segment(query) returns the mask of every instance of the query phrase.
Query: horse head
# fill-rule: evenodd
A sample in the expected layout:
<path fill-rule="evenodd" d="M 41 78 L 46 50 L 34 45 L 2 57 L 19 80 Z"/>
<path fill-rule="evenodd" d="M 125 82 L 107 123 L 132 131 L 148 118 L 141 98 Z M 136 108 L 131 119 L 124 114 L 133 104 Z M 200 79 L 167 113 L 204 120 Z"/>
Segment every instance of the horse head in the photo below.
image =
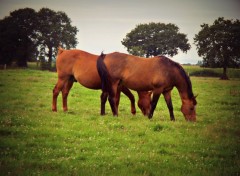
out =
<path fill-rule="evenodd" d="M 196 107 L 197 103 L 196 98 L 198 96 L 193 96 L 192 98 L 185 100 L 183 100 L 183 103 L 181 108 L 181 112 L 182 112 L 184 116 L 187 121 L 191 121 L 195 122 L 196 120 Z"/>
<path fill-rule="evenodd" d="M 138 91 L 139 100 L 138 101 L 138 106 L 141 110 L 144 116 L 148 116 L 150 114 L 151 104 L 151 99 L 152 91 Z"/>

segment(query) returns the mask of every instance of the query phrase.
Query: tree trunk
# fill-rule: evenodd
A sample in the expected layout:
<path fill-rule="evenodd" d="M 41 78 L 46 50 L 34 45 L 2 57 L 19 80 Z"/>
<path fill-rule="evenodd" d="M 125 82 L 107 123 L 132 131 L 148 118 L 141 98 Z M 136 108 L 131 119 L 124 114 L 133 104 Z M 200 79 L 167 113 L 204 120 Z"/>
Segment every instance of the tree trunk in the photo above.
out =
<path fill-rule="evenodd" d="M 227 75 L 227 67 L 225 65 L 223 68 L 223 73 L 220 79 L 223 80 L 229 80 L 228 76 Z"/>
<path fill-rule="evenodd" d="M 28 55 L 27 51 L 22 51 L 24 52 L 20 53 L 18 57 L 19 57 L 17 61 L 17 65 L 18 67 L 27 68 L 27 61 Z"/>
<path fill-rule="evenodd" d="M 26 68 L 28 67 L 27 62 L 25 58 L 21 58 L 23 59 L 19 59 L 17 62 L 17 66 L 19 67 Z"/>
<path fill-rule="evenodd" d="M 51 70 L 52 60 L 52 53 L 53 55 L 52 47 L 47 47 L 49 48 L 48 57 L 48 70 Z"/>

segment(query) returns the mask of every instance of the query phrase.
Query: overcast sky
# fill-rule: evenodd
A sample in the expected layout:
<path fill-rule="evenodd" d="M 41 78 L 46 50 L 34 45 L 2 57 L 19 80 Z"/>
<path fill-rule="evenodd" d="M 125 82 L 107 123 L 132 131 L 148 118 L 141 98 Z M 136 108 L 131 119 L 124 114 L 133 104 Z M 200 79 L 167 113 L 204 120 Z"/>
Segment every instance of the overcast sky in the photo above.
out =
<path fill-rule="evenodd" d="M 176 24 L 180 28 L 180 32 L 186 34 L 192 47 L 186 54 L 180 53 L 172 58 L 179 63 L 197 63 L 197 61 L 202 59 L 198 55 L 193 40 L 194 36 L 201 30 L 200 25 L 204 23 L 212 24 L 217 17 L 223 17 L 226 19 L 240 19 L 240 0 L 166 0 L 168 1 L 160 0 L 82 0 L 0 0 L 0 19 L 8 16 L 11 11 L 27 7 L 34 8 L 37 12 L 41 7 L 46 7 L 56 11 L 64 11 L 69 16 L 72 21 L 72 24 L 77 27 L 79 31 L 77 35 L 78 43 L 77 48 L 83 50 L 96 54 L 100 54 L 102 50 L 106 53 L 117 51 L 128 53 L 126 49 L 121 43 L 126 34 L 136 27 L 136 24 L 153 22 L 170 23 Z"/>

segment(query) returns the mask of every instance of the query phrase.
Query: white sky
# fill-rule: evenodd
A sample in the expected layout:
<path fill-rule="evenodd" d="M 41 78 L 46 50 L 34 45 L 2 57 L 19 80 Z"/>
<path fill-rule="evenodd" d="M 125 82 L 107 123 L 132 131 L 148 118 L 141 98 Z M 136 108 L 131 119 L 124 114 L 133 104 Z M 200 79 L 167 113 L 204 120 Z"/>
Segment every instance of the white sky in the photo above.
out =
<path fill-rule="evenodd" d="M 126 49 L 121 43 L 126 34 L 136 27 L 136 24 L 153 22 L 170 23 L 176 24 L 180 28 L 180 32 L 186 34 L 192 47 L 186 54 L 180 53 L 172 58 L 179 63 L 197 63 L 198 60 L 202 60 L 198 55 L 193 40 L 194 37 L 201 29 L 200 25 L 204 23 L 212 24 L 217 17 L 223 17 L 226 19 L 240 19 L 240 0 L 156 0 L 76 0 L 0 0 L 0 19 L 8 16 L 10 12 L 22 8 L 29 7 L 35 9 L 37 12 L 41 7 L 46 7 L 56 11 L 64 11 L 72 21 L 72 24 L 77 27 L 79 31 L 77 35 L 78 43 L 77 48 L 83 50 L 96 54 L 100 54 L 103 50 L 106 53 L 117 51 L 128 53 Z"/>

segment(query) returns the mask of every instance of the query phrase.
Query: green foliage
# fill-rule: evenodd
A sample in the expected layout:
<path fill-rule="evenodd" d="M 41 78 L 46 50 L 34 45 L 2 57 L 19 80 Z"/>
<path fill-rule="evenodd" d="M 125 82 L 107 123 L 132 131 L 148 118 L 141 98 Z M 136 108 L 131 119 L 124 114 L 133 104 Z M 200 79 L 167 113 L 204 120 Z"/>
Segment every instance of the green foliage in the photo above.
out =
<path fill-rule="evenodd" d="M 77 43 L 76 35 L 78 30 L 77 29 L 77 28 L 71 25 L 71 21 L 69 17 L 63 12 L 56 12 L 50 9 L 46 8 L 42 8 L 38 13 L 38 19 L 37 38 L 40 49 L 41 47 L 40 54 L 42 56 L 48 56 L 48 60 L 49 70 L 51 67 L 53 57 L 55 57 L 57 53 L 57 49 L 60 45 L 61 46 L 68 49 L 76 47 Z"/>
<path fill-rule="evenodd" d="M 227 78 L 226 71 L 227 67 L 240 67 L 240 21 L 238 20 L 232 21 L 234 20 L 226 20 L 223 18 L 219 18 L 211 25 L 205 24 L 201 25 L 202 28 L 199 33 L 195 36 L 194 41 L 197 47 L 198 52 L 199 56 L 203 56 L 203 66 L 212 67 L 220 67 L 224 68 L 223 76 Z"/>
<path fill-rule="evenodd" d="M 16 10 L 10 13 L 10 16 L 6 17 L 0 21 L 0 64 L 6 64 L 10 65 L 13 61 L 17 62 L 18 66 L 23 67 L 27 67 L 27 61 L 32 61 L 37 59 L 38 55 L 43 57 L 48 56 L 48 65 L 50 69 L 52 60 L 56 55 L 57 47 L 61 45 L 61 46 L 66 48 L 75 47 L 77 43 L 76 35 L 77 31 L 77 28 L 71 25 L 71 21 L 68 17 L 64 12 L 56 12 L 47 8 L 43 8 L 38 12 L 30 8 Z"/>
<path fill-rule="evenodd" d="M 106 109 L 107 115 L 103 117 L 99 115 L 100 105 L 100 91 L 87 89 L 75 83 L 69 95 L 69 112 L 64 113 L 61 108 L 61 95 L 58 100 L 59 111 L 55 113 L 51 111 L 52 90 L 57 80 L 57 74 L 45 71 L 35 71 L 28 69 L 24 70 L 0 70 L 0 165 L 1 175 L 212 175 L 239 175 L 240 153 L 240 130 L 239 126 L 240 120 L 239 102 L 240 94 L 240 79 L 234 79 L 230 81 L 220 81 L 215 78 L 201 78 L 191 77 L 194 92 L 198 94 L 197 123 L 186 122 L 180 111 L 181 103 L 178 92 L 174 88 L 172 97 L 176 122 L 170 122 L 168 110 L 163 98 L 161 97 L 152 121 L 141 115 L 138 109 L 135 117 L 130 114 L 130 101 L 123 95 L 121 96 L 119 117 L 113 117 L 108 104 Z"/>
<path fill-rule="evenodd" d="M 175 25 L 174 24 L 154 23 L 150 23 L 148 24 L 141 24 L 137 25 L 135 29 L 134 29 L 129 33 L 126 36 L 123 40 L 122 43 L 127 49 L 130 54 L 141 56 L 145 55 L 146 57 L 160 55 L 168 55 L 172 56 L 178 54 L 179 49 L 183 51 L 183 52 L 187 52 L 190 48 L 190 44 L 189 44 L 185 34 L 179 32 L 179 28 Z M 137 53 L 136 50 L 140 50 Z"/>
<path fill-rule="evenodd" d="M 5 64 L 10 65 L 16 58 L 17 65 L 20 67 L 27 67 L 27 61 L 32 59 L 30 58 L 35 56 L 36 50 L 35 34 L 36 26 L 36 12 L 32 9 L 28 8 L 24 8 L 26 9 L 21 9 L 11 12 L 9 17 L 6 17 L 2 20 L 0 20 L 0 39 L 1 37 L 0 44 L 0 64 Z"/>
<path fill-rule="evenodd" d="M 143 57 L 145 56 L 145 51 L 141 49 L 143 48 L 140 46 L 132 46 L 129 52 L 130 53 L 133 55 Z"/>

